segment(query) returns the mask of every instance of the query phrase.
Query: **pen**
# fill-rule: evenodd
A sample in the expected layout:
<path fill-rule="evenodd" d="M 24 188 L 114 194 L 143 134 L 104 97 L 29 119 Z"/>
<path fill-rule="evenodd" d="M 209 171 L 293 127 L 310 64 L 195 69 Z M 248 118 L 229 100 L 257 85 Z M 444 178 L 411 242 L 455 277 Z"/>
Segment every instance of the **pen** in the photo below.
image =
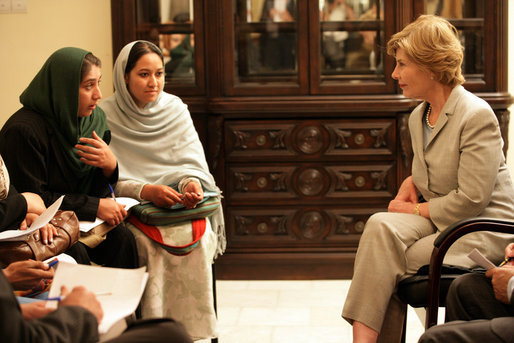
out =
<path fill-rule="evenodd" d="M 61 301 L 62 299 L 62 297 L 61 296 L 58 296 L 54 297 L 50 297 L 45 300 L 47 301 Z M 103 293 L 95 293 L 95 296 L 101 296 L 112 295 L 112 293 L 110 292 L 105 292 Z"/>
<path fill-rule="evenodd" d="M 512 261 L 514 258 L 514 257 L 508 257 L 503 261 L 502 261 L 498 267 L 501 267 L 507 263 Z"/>
<path fill-rule="evenodd" d="M 116 201 L 116 197 L 115 196 L 114 191 L 110 183 L 108 183 L 108 186 L 111 193 L 111 196 L 112 200 Z M 123 219 L 120 224 L 122 227 L 126 228 L 124 221 Z"/>
<path fill-rule="evenodd" d="M 109 183 L 108 185 L 109 189 L 111 193 L 111 197 L 115 202 L 116 200 L 113 188 L 112 187 Z"/>
<path fill-rule="evenodd" d="M 59 262 L 57 258 L 54 259 L 48 263 L 49 267 L 53 267 L 54 266 Z"/>

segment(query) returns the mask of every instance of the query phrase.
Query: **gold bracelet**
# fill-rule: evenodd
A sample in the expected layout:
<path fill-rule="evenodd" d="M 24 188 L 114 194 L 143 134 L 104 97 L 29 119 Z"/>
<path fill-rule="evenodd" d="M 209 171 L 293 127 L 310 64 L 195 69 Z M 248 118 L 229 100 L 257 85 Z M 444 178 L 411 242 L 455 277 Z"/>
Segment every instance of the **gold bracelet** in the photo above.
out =
<path fill-rule="evenodd" d="M 421 203 L 419 203 L 415 206 L 413 214 L 414 213 L 416 215 L 420 215 L 420 213 L 419 209 L 421 205 Z"/>

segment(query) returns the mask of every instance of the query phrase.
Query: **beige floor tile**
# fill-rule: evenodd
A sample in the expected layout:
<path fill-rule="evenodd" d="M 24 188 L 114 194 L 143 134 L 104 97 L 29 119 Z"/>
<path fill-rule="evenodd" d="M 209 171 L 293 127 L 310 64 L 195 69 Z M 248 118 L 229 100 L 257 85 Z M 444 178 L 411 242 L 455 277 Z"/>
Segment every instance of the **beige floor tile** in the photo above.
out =
<path fill-rule="evenodd" d="M 246 307 L 242 309 L 238 324 L 243 326 L 260 325 L 277 327 L 278 326 L 305 326 L 309 325 L 310 317 L 310 311 L 308 307 L 302 308 L 276 308 L 256 307 L 250 308 Z"/>
<path fill-rule="evenodd" d="M 243 326 L 239 325 L 237 326 L 230 326 L 221 328 L 220 332 L 219 343 L 272 343 L 272 338 L 273 326 Z"/>
<path fill-rule="evenodd" d="M 291 281 L 287 280 L 277 281 L 269 281 L 253 281 L 248 284 L 248 289 L 255 290 L 308 290 L 312 289 L 312 281 L 306 280 Z"/>
<path fill-rule="evenodd" d="M 218 289 L 225 290 L 240 290 L 247 289 L 249 284 L 254 282 L 253 281 L 239 280 L 217 280 L 216 284 Z"/>
<path fill-rule="evenodd" d="M 332 290 L 344 293 L 345 294 L 347 293 L 350 285 L 350 281 L 348 280 L 313 280 L 312 282 L 311 280 L 313 290 L 319 290 L 323 291 L 328 290 Z"/>
<path fill-rule="evenodd" d="M 315 343 L 342 343 L 351 342 L 351 325 L 341 318 L 342 307 L 350 284 L 350 280 L 317 280 L 295 281 L 224 281 L 217 281 L 219 343 L 300 343 L 304 342 Z M 419 319 L 413 309 L 409 307 L 408 318 L 407 343 L 416 343 L 424 330 L 424 324 Z M 202 340 L 195 343 L 210 343 L 210 340 Z M 444 313 L 440 311 L 440 320 Z"/>
<path fill-rule="evenodd" d="M 242 307 L 238 307 L 220 306 L 222 307 L 218 307 L 217 316 L 218 314 L 218 327 L 231 326 L 237 325 L 241 312 Z"/>
<path fill-rule="evenodd" d="M 275 307 L 277 304 L 279 295 L 279 291 L 271 290 L 238 290 L 230 289 L 226 290 L 221 287 L 218 287 L 217 292 L 217 299 L 218 309 L 224 306 L 231 307 L 254 307 L 258 306 Z"/>
<path fill-rule="evenodd" d="M 331 291 L 323 290 L 325 291 L 317 290 L 292 290 L 286 291 L 282 290 L 279 294 L 278 302 L 278 306 L 283 307 L 308 306 L 342 306 L 345 298 L 346 294 L 338 290 L 337 291 L 329 290 Z"/>

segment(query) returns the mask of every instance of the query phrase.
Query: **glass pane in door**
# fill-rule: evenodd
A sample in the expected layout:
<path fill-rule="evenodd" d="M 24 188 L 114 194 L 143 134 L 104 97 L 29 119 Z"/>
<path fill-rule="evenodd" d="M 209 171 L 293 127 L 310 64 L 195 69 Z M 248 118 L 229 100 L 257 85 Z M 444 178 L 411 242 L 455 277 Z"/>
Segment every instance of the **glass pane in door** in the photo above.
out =
<path fill-rule="evenodd" d="M 340 81 L 346 79 L 353 82 L 358 82 L 362 80 L 383 80 L 383 65 L 384 27 L 383 3 L 379 0 L 319 0 L 320 30 L 320 65 L 322 80 L 336 80 Z"/>
<path fill-rule="evenodd" d="M 463 72 L 467 80 L 476 79 L 482 79 L 484 75 L 484 67 L 483 63 L 484 59 L 484 7 L 488 1 L 480 0 L 426 0 L 427 14 L 439 15 L 447 19 L 457 28 L 464 50 Z"/>
<path fill-rule="evenodd" d="M 234 0 L 234 7 L 235 61 L 236 75 L 240 82 L 256 82 L 265 83 L 279 77 L 283 81 L 297 79 L 297 33 L 296 0 Z"/>
<path fill-rule="evenodd" d="M 195 44 L 194 35 L 194 15 L 193 0 L 137 0 L 137 7 L 138 39 L 143 39 L 151 41 L 159 45 L 163 53 L 165 66 L 166 82 L 179 83 L 193 83 L 195 79 L 195 59 L 194 48 Z"/>

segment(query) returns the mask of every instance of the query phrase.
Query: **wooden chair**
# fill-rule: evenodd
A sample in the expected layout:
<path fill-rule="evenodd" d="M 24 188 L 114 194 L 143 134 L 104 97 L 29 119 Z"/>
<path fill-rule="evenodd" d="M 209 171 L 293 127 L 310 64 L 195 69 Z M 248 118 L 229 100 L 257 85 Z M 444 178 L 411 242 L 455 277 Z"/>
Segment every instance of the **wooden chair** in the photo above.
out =
<path fill-rule="evenodd" d="M 217 299 L 216 282 L 215 265 L 216 264 L 212 263 L 212 273 L 213 291 L 213 295 L 214 309 L 216 314 L 216 318 L 218 316 L 217 303 Z M 218 337 L 216 337 L 211 339 L 211 343 L 218 343 Z"/>
<path fill-rule="evenodd" d="M 425 330 L 437 324 L 438 310 L 438 306 L 445 306 L 445 301 L 449 286 L 454 279 L 462 274 L 472 272 L 470 269 L 459 267 L 443 265 L 443 260 L 448 250 L 455 241 L 465 235 L 473 232 L 482 231 L 487 231 L 507 233 L 514 233 L 514 221 L 504 220 L 492 218 L 476 217 L 457 222 L 446 229 L 436 238 L 429 265 L 422 267 L 415 275 L 401 281 L 398 286 L 397 294 L 400 299 L 413 307 L 424 307 L 426 311 Z M 407 319 L 405 316 L 402 342 L 405 342 L 406 326 Z"/>

